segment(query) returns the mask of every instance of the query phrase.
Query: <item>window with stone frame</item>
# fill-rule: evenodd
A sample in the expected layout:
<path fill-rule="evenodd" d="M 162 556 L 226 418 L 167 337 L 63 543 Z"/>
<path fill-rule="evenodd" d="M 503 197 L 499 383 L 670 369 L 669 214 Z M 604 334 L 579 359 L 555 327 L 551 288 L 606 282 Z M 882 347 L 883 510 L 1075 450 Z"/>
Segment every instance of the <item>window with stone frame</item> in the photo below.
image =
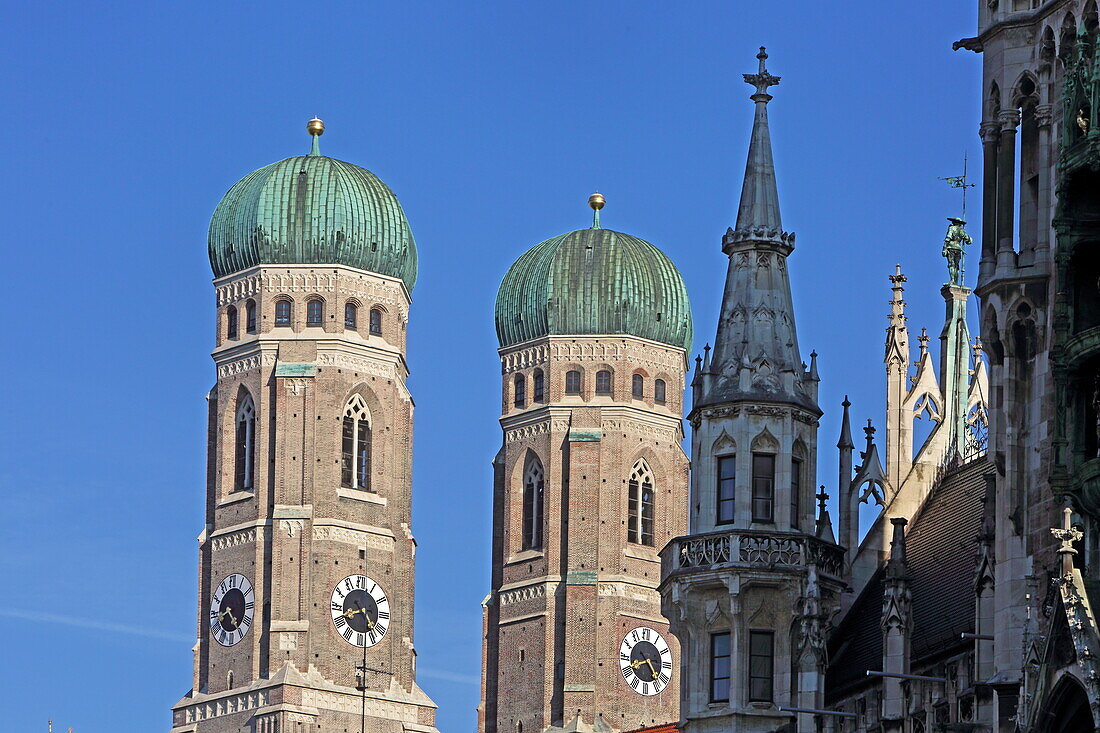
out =
<path fill-rule="evenodd" d="M 232 339 L 236 339 L 238 336 L 238 321 L 239 317 L 237 308 L 233 306 L 229 306 L 227 309 L 227 338 Z"/>
<path fill-rule="evenodd" d="M 239 397 L 234 421 L 235 427 L 234 474 L 233 491 L 251 491 L 254 483 L 255 445 L 255 406 L 252 396 L 243 390 Z"/>
<path fill-rule="evenodd" d="M 288 326 L 292 325 L 292 302 L 287 299 L 281 299 L 275 302 L 275 326 Z"/>
<path fill-rule="evenodd" d="M 522 528 L 522 549 L 541 549 L 543 545 L 544 503 L 544 473 L 542 465 L 537 457 L 529 456 L 523 477 L 522 502 L 523 523 Z"/>
<path fill-rule="evenodd" d="M 730 698 L 731 660 L 731 644 L 729 631 L 710 634 L 710 653 L 709 696 L 710 702 L 728 702 Z"/>
<path fill-rule="evenodd" d="M 790 506 L 790 523 L 791 527 L 797 529 L 799 526 L 801 506 L 802 478 L 802 471 L 803 461 L 798 457 L 792 458 L 791 465 Z"/>
<path fill-rule="evenodd" d="M 319 299 L 315 298 L 307 301 L 307 326 L 314 327 L 323 326 L 324 310 L 324 302 Z"/>
<path fill-rule="evenodd" d="M 566 372 L 565 379 L 565 393 L 568 395 L 577 395 L 581 394 L 582 386 L 582 374 L 580 370 L 574 369 Z"/>
<path fill-rule="evenodd" d="M 349 301 L 345 303 L 344 316 L 344 325 L 346 329 L 353 330 L 357 330 L 357 325 L 358 307 L 356 303 Z"/>
<path fill-rule="evenodd" d="M 355 394 L 346 404 L 342 420 L 341 485 L 345 488 L 351 488 L 371 492 L 372 435 L 369 409 L 361 395 Z"/>
<path fill-rule="evenodd" d="M 526 382 L 525 377 L 522 373 L 514 375 L 514 406 L 517 408 L 524 408 L 526 405 Z"/>
<path fill-rule="evenodd" d="M 597 395 L 610 396 L 613 394 L 613 376 L 611 370 L 600 370 L 596 373 L 595 382 L 595 392 Z"/>
<path fill-rule="evenodd" d="M 735 522 L 736 494 L 735 484 L 736 480 L 736 457 L 732 455 L 717 457 L 716 515 L 715 523 L 721 525 Z"/>
<path fill-rule="evenodd" d="M 775 470 L 776 455 L 763 453 L 752 453 L 752 522 L 774 523 Z"/>
<path fill-rule="evenodd" d="M 649 546 L 655 546 L 654 530 L 654 504 L 655 494 L 653 473 L 644 460 L 634 464 L 628 484 L 628 501 L 627 538 L 628 542 Z"/>
<path fill-rule="evenodd" d="M 644 377 L 640 374 L 635 374 L 632 376 L 631 389 L 632 397 L 636 399 L 644 399 Z"/>
<path fill-rule="evenodd" d="M 662 379 L 656 379 L 654 383 L 654 403 L 664 405 L 666 402 L 666 382 Z"/>
<path fill-rule="evenodd" d="M 532 377 L 533 387 L 533 393 L 532 397 L 534 402 L 541 403 L 545 401 L 545 381 L 544 372 L 540 369 L 535 369 Z"/>
<path fill-rule="evenodd" d="M 772 702 L 774 698 L 773 680 L 774 676 L 774 633 L 770 631 L 758 631 L 754 630 L 749 632 L 748 666 L 749 702 Z"/>
<path fill-rule="evenodd" d="M 245 309 L 246 313 L 246 332 L 250 334 L 255 334 L 257 331 L 257 327 L 256 312 L 257 308 L 255 300 L 250 299 L 246 303 Z"/>
<path fill-rule="evenodd" d="M 381 336 L 382 334 L 382 328 L 383 314 L 380 308 L 375 307 L 371 309 L 369 316 L 369 334 Z"/>

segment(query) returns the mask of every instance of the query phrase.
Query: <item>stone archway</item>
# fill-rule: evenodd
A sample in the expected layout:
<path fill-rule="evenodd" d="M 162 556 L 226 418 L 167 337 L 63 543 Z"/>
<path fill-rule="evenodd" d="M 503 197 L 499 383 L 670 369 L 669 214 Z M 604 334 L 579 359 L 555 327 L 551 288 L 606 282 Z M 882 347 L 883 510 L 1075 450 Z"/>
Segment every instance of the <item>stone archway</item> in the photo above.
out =
<path fill-rule="evenodd" d="M 1085 733 L 1095 730 L 1088 699 L 1085 691 L 1079 683 L 1070 678 L 1064 678 L 1056 687 L 1048 698 L 1047 702 L 1037 721 L 1036 729 L 1048 733 Z"/>

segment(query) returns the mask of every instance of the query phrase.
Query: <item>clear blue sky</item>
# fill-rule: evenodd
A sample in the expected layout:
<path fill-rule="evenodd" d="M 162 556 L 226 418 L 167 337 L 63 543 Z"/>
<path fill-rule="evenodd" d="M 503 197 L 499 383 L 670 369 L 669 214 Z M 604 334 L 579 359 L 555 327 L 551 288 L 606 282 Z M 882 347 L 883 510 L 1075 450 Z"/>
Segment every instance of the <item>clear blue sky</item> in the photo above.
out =
<path fill-rule="evenodd" d="M 323 152 L 374 170 L 400 196 L 412 225 L 422 258 L 410 330 L 411 387 L 417 401 L 414 526 L 418 542 L 417 633 L 421 684 L 440 705 L 439 726 L 446 733 L 474 728 L 480 668 L 480 602 L 489 587 L 490 461 L 499 446 L 499 370 L 491 315 L 496 288 L 507 266 L 529 245 L 591 221 L 585 198 L 597 187 L 608 197 L 603 224 L 646 238 L 666 251 L 683 271 L 693 300 L 698 349 L 713 337 L 725 264 L 719 245 L 735 214 L 753 109 L 740 74 L 754 71 L 757 46 L 768 45 L 770 70 L 784 77 L 770 108 L 785 226 L 799 235 L 791 266 L 801 347 L 821 352 L 823 423 L 819 480 L 834 488 L 838 402 L 850 392 L 855 420 L 884 415 L 882 358 L 888 282 L 895 261 L 907 267 L 912 325 L 940 332 L 945 217 L 957 213 L 958 195 L 935 177 L 958 174 L 965 150 L 978 172 L 979 57 L 949 50 L 952 40 L 974 34 L 975 0 L 798 2 L 317 3 L 7 2 L 0 94 L 10 142 L 0 165 L 7 305 L 0 482 L 5 508 L 0 541 L 0 649 L 0 717 L 8 731 L 44 731 L 47 717 L 80 733 L 168 730 L 168 709 L 190 686 L 196 598 L 196 536 L 202 528 L 205 396 L 212 383 L 213 300 L 205 231 L 213 206 L 233 182 L 256 167 L 309 149 L 303 125 L 314 114 L 327 121 Z"/>

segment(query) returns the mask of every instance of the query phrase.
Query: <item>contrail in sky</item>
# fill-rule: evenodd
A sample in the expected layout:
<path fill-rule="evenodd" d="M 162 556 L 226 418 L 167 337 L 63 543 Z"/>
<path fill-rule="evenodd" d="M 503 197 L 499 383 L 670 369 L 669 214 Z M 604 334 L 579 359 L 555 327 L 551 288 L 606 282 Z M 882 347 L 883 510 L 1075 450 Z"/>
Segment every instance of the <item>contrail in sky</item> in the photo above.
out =
<path fill-rule="evenodd" d="M 104 622 L 88 619 L 41 612 L 31 612 L 14 609 L 0 609 L 0 616 L 105 631 L 139 636 L 189 644 L 194 643 L 194 638 L 154 629 Z"/>

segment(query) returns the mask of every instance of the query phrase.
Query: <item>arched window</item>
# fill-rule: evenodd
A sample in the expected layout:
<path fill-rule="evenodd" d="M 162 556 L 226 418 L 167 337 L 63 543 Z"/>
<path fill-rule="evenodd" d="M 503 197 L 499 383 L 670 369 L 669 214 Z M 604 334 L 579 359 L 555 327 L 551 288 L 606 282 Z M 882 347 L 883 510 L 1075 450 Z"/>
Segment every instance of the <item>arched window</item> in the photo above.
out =
<path fill-rule="evenodd" d="M 373 335 L 382 335 L 382 311 L 378 308 L 372 308 L 369 315 L 369 332 Z"/>
<path fill-rule="evenodd" d="M 283 299 L 276 302 L 275 307 L 275 326 L 290 326 L 292 319 L 292 301 Z"/>
<path fill-rule="evenodd" d="M 613 383 L 612 372 L 608 370 L 601 370 L 596 373 L 595 392 L 598 395 L 605 395 L 610 396 L 613 392 Z"/>
<path fill-rule="evenodd" d="M 345 328 L 353 330 L 357 329 L 357 305 L 350 301 L 345 304 L 344 317 L 344 322 Z"/>
<path fill-rule="evenodd" d="M 235 444 L 234 491 L 252 491 L 254 480 L 255 448 L 255 411 L 254 402 L 250 394 L 244 391 L 238 399 L 238 404 L 235 416 Z"/>
<path fill-rule="evenodd" d="M 246 332 L 253 334 L 257 332 L 256 311 L 256 301 L 249 299 L 246 304 Z"/>
<path fill-rule="evenodd" d="M 628 484 L 628 503 L 627 536 L 628 542 L 650 546 L 654 546 L 654 483 L 652 473 L 645 461 L 639 461 L 634 466 Z"/>
<path fill-rule="evenodd" d="M 526 405 L 526 389 L 525 378 L 523 374 L 516 374 L 514 378 L 514 406 L 517 408 L 524 408 Z"/>
<path fill-rule="evenodd" d="M 307 303 L 307 326 L 318 327 L 323 325 L 324 305 L 323 300 L 316 299 L 310 299 Z"/>
<path fill-rule="evenodd" d="M 774 522 L 775 471 L 776 458 L 775 454 L 753 452 L 752 457 L 752 522 Z"/>
<path fill-rule="evenodd" d="M 229 306 L 227 310 L 227 337 L 230 339 L 234 339 L 238 337 L 238 313 L 237 308 L 233 306 Z"/>
<path fill-rule="evenodd" d="M 543 544 L 544 502 L 544 474 L 541 462 L 537 458 L 531 457 L 528 461 L 524 474 L 523 483 L 523 530 L 522 549 L 540 549 Z"/>
<path fill-rule="evenodd" d="M 790 509 L 790 524 L 793 529 L 797 529 L 799 524 L 801 509 L 802 475 L 803 460 L 798 457 L 793 457 L 791 463 Z"/>
<path fill-rule="evenodd" d="M 533 401 L 537 403 L 542 403 L 545 399 L 544 372 L 540 369 L 535 369 L 533 376 Z"/>
<path fill-rule="evenodd" d="M 728 524 L 735 522 L 736 492 L 736 458 L 733 454 L 717 457 L 716 523 L 717 524 Z"/>
<path fill-rule="evenodd" d="M 656 379 L 654 383 L 654 402 L 662 405 L 666 403 L 666 382 L 662 379 Z"/>
<path fill-rule="evenodd" d="M 568 395 L 580 395 L 582 386 L 582 373 L 578 370 L 569 370 L 565 376 L 565 393 Z"/>
<path fill-rule="evenodd" d="M 355 394 L 348 402 L 345 408 L 342 425 L 342 446 L 341 483 L 343 487 L 371 491 L 371 436 L 370 413 L 361 395 Z"/>
<path fill-rule="evenodd" d="M 634 374 L 632 377 L 632 396 L 637 399 L 642 399 L 644 396 L 644 378 L 639 374 Z"/>

